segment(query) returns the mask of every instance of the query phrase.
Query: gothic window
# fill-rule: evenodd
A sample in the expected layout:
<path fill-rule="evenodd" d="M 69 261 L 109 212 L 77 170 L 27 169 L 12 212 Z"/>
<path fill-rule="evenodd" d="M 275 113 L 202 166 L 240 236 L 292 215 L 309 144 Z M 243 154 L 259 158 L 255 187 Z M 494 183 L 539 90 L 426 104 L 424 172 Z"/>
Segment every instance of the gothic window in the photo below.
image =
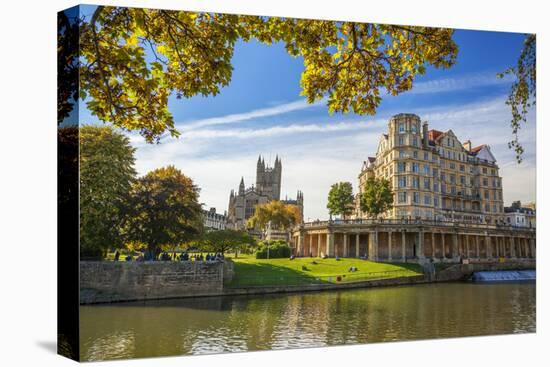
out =
<path fill-rule="evenodd" d="M 412 172 L 418 173 L 419 169 L 419 167 L 418 163 L 413 163 L 412 166 Z"/>
<path fill-rule="evenodd" d="M 407 201 L 407 193 L 405 192 L 399 192 L 398 195 L 398 202 L 401 203 L 406 203 Z"/>
<path fill-rule="evenodd" d="M 413 158 L 418 158 L 418 153 L 415 149 L 415 151 L 413 151 Z"/>
<path fill-rule="evenodd" d="M 398 179 L 398 186 L 401 188 L 406 187 L 406 176 L 400 176 Z"/>
<path fill-rule="evenodd" d="M 430 180 L 429 178 L 425 178 L 424 181 L 424 189 L 425 189 L 429 190 L 430 188 Z"/>
<path fill-rule="evenodd" d="M 419 194 L 418 192 L 414 192 L 413 195 L 413 203 L 418 204 L 419 202 Z"/>
<path fill-rule="evenodd" d="M 424 160 L 429 160 L 429 156 L 428 152 L 424 152 L 423 157 L 424 155 Z"/>

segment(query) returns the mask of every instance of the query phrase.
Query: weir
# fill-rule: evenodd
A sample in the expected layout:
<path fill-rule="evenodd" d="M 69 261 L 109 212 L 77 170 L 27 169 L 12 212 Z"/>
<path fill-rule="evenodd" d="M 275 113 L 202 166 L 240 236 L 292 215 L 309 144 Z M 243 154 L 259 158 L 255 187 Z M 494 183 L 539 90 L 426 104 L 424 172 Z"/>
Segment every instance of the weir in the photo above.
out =
<path fill-rule="evenodd" d="M 517 281 L 536 280 L 536 270 L 515 270 L 513 271 L 485 271 L 475 272 L 472 276 L 472 281 L 479 282 L 487 282 L 510 281 Z"/>

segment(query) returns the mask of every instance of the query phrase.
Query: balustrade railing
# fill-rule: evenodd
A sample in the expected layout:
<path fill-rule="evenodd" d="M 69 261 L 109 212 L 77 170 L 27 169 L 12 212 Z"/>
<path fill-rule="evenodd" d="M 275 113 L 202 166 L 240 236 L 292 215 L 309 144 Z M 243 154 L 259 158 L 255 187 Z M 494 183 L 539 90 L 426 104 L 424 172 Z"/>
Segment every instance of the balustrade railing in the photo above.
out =
<path fill-rule="evenodd" d="M 305 228 L 329 226 L 365 225 L 382 225 L 417 226 L 421 225 L 432 226 L 455 227 L 462 228 L 460 227 L 490 229 L 511 229 L 535 231 L 535 228 L 524 227 L 507 224 L 492 224 L 475 221 L 462 220 L 410 219 L 332 219 L 334 220 L 314 221 L 300 224 L 297 228 Z"/>

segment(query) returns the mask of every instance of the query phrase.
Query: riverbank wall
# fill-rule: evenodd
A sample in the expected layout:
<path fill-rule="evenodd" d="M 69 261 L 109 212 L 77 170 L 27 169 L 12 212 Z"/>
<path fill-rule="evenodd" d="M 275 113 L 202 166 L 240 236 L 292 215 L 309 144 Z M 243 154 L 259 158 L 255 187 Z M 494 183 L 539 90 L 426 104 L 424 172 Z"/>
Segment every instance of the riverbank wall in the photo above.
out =
<path fill-rule="evenodd" d="M 497 263 L 454 264 L 417 276 L 383 279 L 355 282 L 277 286 L 259 286 L 240 288 L 223 286 L 231 281 L 234 273 L 234 263 L 229 260 L 223 263 L 215 262 L 148 262 L 144 263 L 132 262 L 81 262 L 80 277 L 80 304 L 89 304 L 160 299 L 218 296 L 253 295 L 337 290 L 407 285 L 465 280 L 471 277 L 474 272 L 485 271 L 536 269 L 535 261 L 525 261 Z"/>
<path fill-rule="evenodd" d="M 114 302 L 202 296 L 220 295 L 223 291 L 224 279 L 233 277 L 233 262 L 207 262 L 124 262 L 102 261 L 81 261 L 80 266 L 80 304 L 105 303 Z"/>

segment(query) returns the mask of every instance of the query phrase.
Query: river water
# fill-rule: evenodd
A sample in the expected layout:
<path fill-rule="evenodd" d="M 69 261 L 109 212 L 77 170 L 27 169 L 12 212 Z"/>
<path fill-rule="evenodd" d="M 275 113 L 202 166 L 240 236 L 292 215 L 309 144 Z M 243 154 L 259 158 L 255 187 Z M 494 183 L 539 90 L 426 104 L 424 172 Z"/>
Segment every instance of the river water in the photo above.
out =
<path fill-rule="evenodd" d="M 109 305 L 81 306 L 80 324 L 81 328 L 81 356 L 84 361 L 125 358 L 280 349 L 405 340 L 534 332 L 536 327 L 536 295 L 534 282 L 487 284 L 457 282 L 434 284 L 296 294 L 222 297 L 124 303 Z"/>

